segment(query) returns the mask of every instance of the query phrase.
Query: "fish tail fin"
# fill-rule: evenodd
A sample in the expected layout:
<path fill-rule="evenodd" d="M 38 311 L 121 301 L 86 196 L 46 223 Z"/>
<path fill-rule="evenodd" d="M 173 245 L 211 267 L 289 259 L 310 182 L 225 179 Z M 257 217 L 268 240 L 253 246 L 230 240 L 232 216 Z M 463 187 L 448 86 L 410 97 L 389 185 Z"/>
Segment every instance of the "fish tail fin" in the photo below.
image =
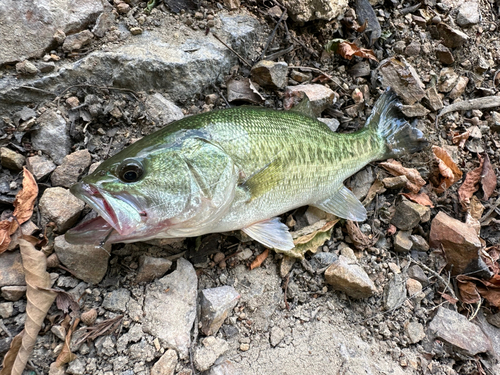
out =
<path fill-rule="evenodd" d="M 395 93 L 389 88 L 377 101 L 367 122 L 368 128 L 377 134 L 384 142 L 386 147 L 381 159 L 387 158 L 420 151 L 427 145 L 427 141 L 421 131 L 407 121 L 401 113 L 401 105 Z"/>

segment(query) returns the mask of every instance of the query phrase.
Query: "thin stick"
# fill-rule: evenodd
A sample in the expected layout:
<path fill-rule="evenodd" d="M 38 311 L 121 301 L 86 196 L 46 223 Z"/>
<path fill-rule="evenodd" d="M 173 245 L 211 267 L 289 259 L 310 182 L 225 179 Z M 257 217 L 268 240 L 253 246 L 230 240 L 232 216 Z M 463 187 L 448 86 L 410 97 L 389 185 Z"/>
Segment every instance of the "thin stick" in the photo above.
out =
<path fill-rule="evenodd" d="M 287 14 L 287 10 L 285 9 L 282 13 L 281 17 L 280 17 L 275 26 L 267 41 L 264 49 L 259 59 L 260 60 L 262 60 L 266 53 L 272 41 L 274 40 L 275 34 L 282 21 L 286 15 Z"/>
<path fill-rule="evenodd" d="M 454 292 L 449 285 L 449 281 L 446 281 L 441 275 L 424 264 L 414 259 L 411 259 L 411 263 L 412 262 L 420 266 L 428 271 L 438 278 L 445 286 L 445 287 L 450 293 L 450 294 L 453 298 L 458 300 Z"/>
<path fill-rule="evenodd" d="M 251 68 L 253 66 L 245 59 L 233 49 L 223 41 L 214 33 L 212 31 L 212 35 L 227 48 L 232 52 L 246 65 Z"/>

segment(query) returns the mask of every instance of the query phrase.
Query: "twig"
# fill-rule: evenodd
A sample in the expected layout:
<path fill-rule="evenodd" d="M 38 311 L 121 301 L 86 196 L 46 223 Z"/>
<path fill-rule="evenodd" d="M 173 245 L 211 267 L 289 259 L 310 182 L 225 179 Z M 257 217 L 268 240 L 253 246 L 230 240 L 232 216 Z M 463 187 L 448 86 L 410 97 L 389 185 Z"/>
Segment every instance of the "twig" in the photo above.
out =
<path fill-rule="evenodd" d="M 264 56 L 264 59 L 267 60 L 271 61 L 276 59 L 281 56 L 289 53 L 293 51 L 295 47 L 292 45 L 289 46 L 289 47 L 283 50 L 279 51 L 276 52 L 266 56 Z"/>
<path fill-rule="evenodd" d="M 500 196 L 496 201 L 490 208 L 487 213 L 480 218 L 480 223 L 483 223 L 496 209 L 500 204 Z"/>
<path fill-rule="evenodd" d="M 480 308 L 482 304 L 483 299 L 481 298 L 477 304 L 477 305 L 476 309 L 472 315 L 468 320 L 471 321 L 475 318 L 478 313 Z"/>
<path fill-rule="evenodd" d="M 245 59 L 233 49 L 223 41 L 214 33 L 212 31 L 212 35 L 227 48 L 232 52 L 246 65 L 250 68 L 253 66 Z"/>
<path fill-rule="evenodd" d="M 289 69 L 298 69 L 303 70 L 316 72 L 322 74 L 332 82 L 336 85 L 344 92 L 345 92 L 341 86 L 334 80 L 332 76 L 321 70 L 316 68 L 300 66 L 288 66 Z"/>
<path fill-rule="evenodd" d="M 285 9 L 282 13 L 274 28 L 267 41 L 263 51 L 259 59 L 260 60 L 262 60 L 266 53 L 268 49 L 271 42 L 273 41 L 277 30 L 280 25 L 280 24 L 286 15 L 287 14 L 287 10 Z"/>
<path fill-rule="evenodd" d="M 476 109 L 484 109 L 489 108 L 500 107 L 500 96 L 487 96 L 481 98 L 465 100 L 453 103 L 443 108 L 436 117 L 436 127 L 439 118 L 445 114 L 456 111 L 464 111 Z"/>
<path fill-rule="evenodd" d="M 431 273 L 435 276 L 444 284 L 446 289 L 450 292 L 450 294 L 453 298 L 458 300 L 458 299 L 455 294 L 451 287 L 449 285 L 449 281 L 446 281 L 441 275 L 424 264 L 414 259 L 411 259 L 411 263 L 412 262 L 427 270 L 427 271 Z"/>

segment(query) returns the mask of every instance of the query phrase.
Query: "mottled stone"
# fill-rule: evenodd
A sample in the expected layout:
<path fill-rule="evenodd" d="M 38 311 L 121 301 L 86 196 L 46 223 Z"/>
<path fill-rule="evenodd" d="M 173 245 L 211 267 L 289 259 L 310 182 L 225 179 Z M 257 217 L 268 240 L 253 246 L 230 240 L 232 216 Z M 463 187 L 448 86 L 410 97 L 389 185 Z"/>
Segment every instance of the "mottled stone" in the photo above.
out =
<path fill-rule="evenodd" d="M 465 2 L 459 6 L 457 15 L 456 19 L 459 26 L 464 27 L 468 27 L 479 23 L 481 19 L 481 15 L 478 2 L 474 0 L 470 0 Z"/>
<path fill-rule="evenodd" d="M 6 147 L 0 147 L 0 162 L 3 167 L 14 171 L 18 171 L 22 169 L 25 162 L 25 157 L 22 155 Z"/>
<path fill-rule="evenodd" d="M 7 251 L 1 254 L 0 255 L 0 287 L 11 286 L 25 286 L 25 279 L 20 252 L 18 251 Z"/>
<path fill-rule="evenodd" d="M 403 199 L 397 204 L 395 213 L 391 221 L 397 228 L 405 231 L 410 230 L 417 226 L 421 222 L 427 222 L 430 218 L 430 211 L 429 207 L 417 204 L 406 199 Z"/>
<path fill-rule="evenodd" d="M 176 351 L 172 349 L 169 349 L 161 356 L 159 360 L 155 363 L 151 369 L 150 375 L 174 375 L 176 366 L 178 361 L 178 357 Z"/>
<path fill-rule="evenodd" d="M 177 267 L 175 271 L 151 284 L 146 286 L 144 305 L 143 331 L 157 337 L 164 345 L 177 350 L 181 359 L 187 358 L 190 345 L 190 334 L 196 313 L 197 285 L 197 278 L 196 273 L 191 263 L 183 258 L 177 259 Z"/>
<path fill-rule="evenodd" d="M 449 49 L 449 48 L 441 44 L 438 44 L 435 49 L 436 55 L 436 56 L 440 62 L 444 64 L 449 65 L 453 64 L 455 61 L 453 55 Z"/>
<path fill-rule="evenodd" d="M 91 31 L 87 30 L 80 31 L 81 32 L 67 36 L 64 41 L 62 48 L 65 52 L 69 52 L 80 49 L 90 43 L 94 36 Z"/>
<path fill-rule="evenodd" d="M 265 87 L 269 87 L 275 89 L 281 89 L 285 87 L 287 83 L 288 68 L 288 64 L 285 62 L 276 62 L 264 60 L 261 60 L 251 68 L 251 76 L 252 80 L 261 86 Z"/>
<path fill-rule="evenodd" d="M 206 336 L 215 335 L 229 314 L 236 305 L 240 296 L 234 288 L 229 286 L 216 287 L 218 288 L 205 289 L 200 292 L 201 315 L 200 320 L 202 325 L 201 330 Z"/>
<path fill-rule="evenodd" d="M 27 288 L 24 286 L 18 285 L 20 286 L 3 286 L 1 289 L 1 296 L 7 300 L 8 301 L 17 301 L 23 297 L 26 293 Z"/>
<path fill-rule="evenodd" d="M 406 287 L 405 282 L 401 274 L 394 274 L 393 278 L 389 281 L 384 290 L 383 301 L 384 306 L 385 310 L 391 310 L 397 308 L 403 304 L 406 298 Z"/>
<path fill-rule="evenodd" d="M 51 175 L 51 179 L 53 186 L 60 186 L 69 188 L 78 181 L 78 179 L 82 174 L 91 164 L 91 156 L 88 150 L 86 149 L 77 151 L 66 156 L 62 161 L 61 165 L 56 168 Z"/>
<path fill-rule="evenodd" d="M 303 85 L 291 86 L 287 86 L 285 92 L 284 107 L 288 109 L 292 108 L 296 99 L 305 95 L 308 99 L 312 111 L 316 117 L 320 117 L 321 113 L 329 106 L 332 104 L 335 98 L 335 93 L 329 88 L 323 85 L 317 84 L 301 84 Z"/>
<path fill-rule="evenodd" d="M 342 255 L 340 255 L 337 261 L 332 264 L 325 272 L 325 279 L 327 283 L 331 285 L 333 289 L 341 291 L 354 298 L 368 298 L 377 292 L 376 287 L 363 269 L 354 261 Z"/>
<path fill-rule="evenodd" d="M 430 233 L 430 247 L 438 249 L 443 249 L 445 253 L 447 261 L 453 275 L 461 274 L 466 268 L 469 263 L 478 259 L 481 243 L 475 229 L 471 226 L 457 220 L 440 211 L 432 221 Z"/>
<path fill-rule="evenodd" d="M 464 76 L 460 76 L 457 81 L 456 85 L 453 88 L 448 95 L 450 99 L 455 100 L 459 98 L 464 92 L 469 81 L 469 78 Z"/>
<path fill-rule="evenodd" d="M 162 277 L 171 267 L 173 261 L 163 258 L 159 258 L 147 256 L 141 256 L 139 260 L 139 267 L 137 275 L 135 280 L 137 283 L 146 282 L 150 282 L 154 280 L 159 277 Z"/>
<path fill-rule="evenodd" d="M 385 188 L 390 189 L 400 189 L 406 186 L 408 182 L 408 178 L 404 175 L 400 176 L 383 178 L 382 183 L 383 183 Z"/>
<path fill-rule="evenodd" d="M 43 226 L 52 221 L 55 223 L 59 232 L 64 232 L 76 223 L 84 207 L 84 202 L 74 196 L 66 189 L 59 187 L 49 188 L 45 190 L 40 200 L 39 205 Z"/>
<path fill-rule="evenodd" d="M 55 170 L 56 166 L 52 161 L 48 159 L 44 156 L 35 155 L 27 159 L 27 166 L 34 176 L 36 180 L 40 180 L 44 178 L 48 175 Z"/>
<path fill-rule="evenodd" d="M 229 350 L 229 346 L 225 340 L 211 336 L 209 336 L 202 340 L 202 347 L 196 348 L 193 358 L 194 366 L 200 371 L 205 371 L 209 369 L 215 362 L 219 357 Z"/>
<path fill-rule="evenodd" d="M 463 353 L 470 356 L 489 351 L 491 348 L 491 343 L 489 339 L 481 330 L 478 326 L 471 322 L 464 316 L 456 312 L 440 306 L 435 316 L 429 325 L 429 331 L 434 337 L 451 345 L 452 349 Z"/>
<path fill-rule="evenodd" d="M 443 103 L 439 94 L 435 86 L 430 87 L 426 92 L 427 97 L 423 99 L 423 103 L 430 109 L 435 112 L 436 112 L 443 108 Z"/>
<path fill-rule="evenodd" d="M 274 347 L 278 345 L 283 339 L 285 335 L 285 332 L 279 327 L 275 326 L 271 328 L 270 337 L 270 344 Z"/>
<path fill-rule="evenodd" d="M 38 73 L 38 69 L 37 68 L 33 63 L 28 60 L 24 60 L 24 61 L 17 63 L 15 67 L 16 68 L 16 72 L 20 74 L 21 75 L 25 75 L 29 76 L 30 75 L 34 75 Z"/>
<path fill-rule="evenodd" d="M 287 9 L 292 18 L 296 21 L 305 22 L 320 19 L 329 21 L 340 15 L 348 5 L 347 0 L 317 0 L 319 1 L 311 0 L 286 0 L 282 3 Z"/>
<path fill-rule="evenodd" d="M 59 236 L 55 238 L 54 249 L 60 262 L 72 272 L 74 276 L 86 282 L 96 284 L 100 282 L 106 273 L 108 264 L 110 245 L 105 245 L 104 248 L 93 246 L 95 245 L 74 245 L 67 243 L 63 236 Z"/>
<path fill-rule="evenodd" d="M 412 247 L 413 244 L 410 238 L 411 232 L 412 231 L 398 231 L 394 238 L 394 250 L 401 253 L 406 253 L 410 251 Z"/>
<path fill-rule="evenodd" d="M 104 298 L 102 306 L 106 309 L 115 312 L 119 312 L 124 313 L 127 309 L 127 304 L 130 298 L 130 293 L 127 289 L 121 288 L 106 294 Z"/>
<path fill-rule="evenodd" d="M 439 23 L 437 27 L 441 40 L 444 45 L 449 48 L 457 48 L 462 47 L 466 43 L 469 38 L 465 33 L 457 29 L 455 29 L 444 23 Z"/>
<path fill-rule="evenodd" d="M 39 150 L 50 156 L 56 164 L 60 164 L 65 156 L 69 153 L 71 145 L 67 124 L 63 117 L 52 110 L 47 110 L 36 120 L 40 127 L 33 132 L 31 137 L 32 145 L 35 150 Z"/>
<path fill-rule="evenodd" d="M 184 115 L 182 111 L 179 107 L 159 93 L 157 93 L 148 96 L 145 102 L 146 110 L 151 117 L 155 124 L 163 126 L 168 124 L 171 122 L 182 119 Z"/>
<path fill-rule="evenodd" d="M 425 336 L 424 328 L 422 324 L 417 322 L 408 322 L 405 326 L 405 330 L 406 334 L 409 339 L 410 343 L 415 344 L 419 342 L 424 339 L 426 335 Z"/>

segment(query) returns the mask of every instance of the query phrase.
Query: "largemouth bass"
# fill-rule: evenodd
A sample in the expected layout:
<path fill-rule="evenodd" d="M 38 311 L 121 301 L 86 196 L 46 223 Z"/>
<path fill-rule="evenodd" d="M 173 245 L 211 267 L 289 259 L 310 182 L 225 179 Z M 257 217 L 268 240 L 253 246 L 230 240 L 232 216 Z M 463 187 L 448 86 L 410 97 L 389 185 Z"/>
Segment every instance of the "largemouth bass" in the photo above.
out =
<path fill-rule="evenodd" d="M 66 238 L 69 243 L 131 242 L 159 238 L 187 237 L 213 233 L 241 230 L 265 246 L 283 251 L 292 249 L 294 245 L 288 229 L 277 216 L 300 206 L 311 205 L 345 219 L 364 222 L 367 210 L 342 182 L 370 162 L 421 150 L 426 142 L 422 132 L 409 124 L 400 114 L 398 101 L 392 92 L 387 91 L 377 101 L 363 130 L 349 134 L 333 133 L 323 122 L 292 111 L 278 111 L 255 107 L 239 107 L 205 113 L 184 118 L 136 142 L 102 163 L 94 172 L 72 187 L 71 192 L 91 206 L 100 216 L 77 226 L 66 233 Z"/>

